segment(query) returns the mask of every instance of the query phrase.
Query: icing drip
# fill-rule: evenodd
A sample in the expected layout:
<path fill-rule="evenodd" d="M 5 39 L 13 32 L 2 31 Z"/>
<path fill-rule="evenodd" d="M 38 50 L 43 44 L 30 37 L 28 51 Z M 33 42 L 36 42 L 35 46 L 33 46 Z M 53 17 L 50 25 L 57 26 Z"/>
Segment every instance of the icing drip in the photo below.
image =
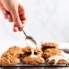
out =
<path fill-rule="evenodd" d="M 59 60 L 64 60 L 68 62 L 69 64 L 69 54 L 68 54 L 63 51 L 61 51 L 62 56 L 61 54 L 61 56 L 55 55 L 57 56 L 52 56 L 49 58 L 48 59 L 49 61 L 47 62 L 49 62 L 54 59 L 55 61 L 54 65 L 55 64 L 57 64 Z"/>
<path fill-rule="evenodd" d="M 55 55 L 57 56 L 52 56 L 49 58 L 48 59 L 49 61 L 47 62 L 49 62 L 54 59 L 55 61 L 54 65 L 55 64 L 57 64 L 59 60 L 64 60 L 68 62 L 69 64 L 69 60 L 64 56 L 59 56 Z"/>
<path fill-rule="evenodd" d="M 39 57 L 38 56 L 34 54 L 34 49 L 32 49 L 32 53 L 31 53 L 30 57 L 35 58 Z"/>
<path fill-rule="evenodd" d="M 29 39 L 25 40 L 27 41 L 27 43 L 31 49 L 32 53 L 31 53 L 30 57 L 35 58 L 39 57 L 38 56 L 34 54 L 34 49 L 36 48 L 36 44 L 31 40 Z"/>
<path fill-rule="evenodd" d="M 35 49 L 36 47 L 36 45 L 32 40 L 28 39 L 26 41 L 29 46 L 31 49 Z"/>
<path fill-rule="evenodd" d="M 65 51 L 61 51 L 62 56 L 65 56 L 68 60 L 69 58 L 69 54 L 64 52 Z"/>

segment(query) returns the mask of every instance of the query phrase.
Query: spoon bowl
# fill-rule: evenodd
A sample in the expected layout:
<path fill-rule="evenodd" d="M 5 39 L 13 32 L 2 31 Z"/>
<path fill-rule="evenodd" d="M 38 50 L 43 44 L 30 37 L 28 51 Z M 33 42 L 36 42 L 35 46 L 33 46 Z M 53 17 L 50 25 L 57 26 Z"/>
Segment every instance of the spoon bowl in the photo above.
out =
<path fill-rule="evenodd" d="M 33 37 L 27 35 L 25 31 L 23 30 L 24 35 L 26 36 L 25 40 L 31 40 L 29 41 L 32 41 L 37 47 L 37 44 Z M 27 44 L 28 46 L 29 44 L 27 42 L 27 41 L 26 42 Z"/>
<path fill-rule="evenodd" d="M 37 44 L 33 37 L 29 36 L 26 36 L 25 40 L 26 39 L 27 40 L 28 39 L 32 41 L 37 45 Z"/>

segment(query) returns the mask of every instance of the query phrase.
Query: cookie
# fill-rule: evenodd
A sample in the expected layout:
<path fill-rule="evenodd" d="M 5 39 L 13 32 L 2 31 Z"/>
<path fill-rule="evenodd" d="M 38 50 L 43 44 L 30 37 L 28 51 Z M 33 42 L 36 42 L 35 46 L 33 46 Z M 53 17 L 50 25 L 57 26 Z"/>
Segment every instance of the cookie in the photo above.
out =
<path fill-rule="evenodd" d="M 3 66 L 9 66 L 14 65 L 20 63 L 20 55 L 24 54 L 23 53 L 22 48 L 14 46 L 10 48 L 5 52 L 4 53 L 1 57 L 0 61 L 0 65 Z"/>
<path fill-rule="evenodd" d="M 43 57 L 46 59 L 52 56 L 59 55 L 61 55 L 61 51 L 59 49 L 55 48 L 50 48 L 46 49 L 43 53 Z"/>
<path fill-rule="evenodd" d="M 21 50 L 25 53 L 26 52 L 31 52 L 31 48 L 28 46 L 27 46 Z"/>
<path fill-rule="evenodd" d="M 31 55 L 31 51 L 32 52 L 30 47 L 26 46 L 28 47 L 23 48 L 23 52 L 24 52 L 23 56 L 27 56 Z M 36 48 L 34 51 L 34 54 L 40 56 L 42 56 L 43 53 L 41 49 L 40 48 Z"/>
<path fill-rule="evenodd" d="M 60 60 L 57 62 L 58 63 L 54 65 L 61 64 L 68 64 L 68 62 L 64 60 Z M 55 63 L 55 60 L 53 60 L 48 63 L 51 64 L 51 65 Z"/>
<path fill-rule="evenodd" d="M 9 54 L 7 55 L 6 56 L 1 58 L 0 61 L 0 66 L 10 66 L 15 65 L 20 63 L 20 59 L 13 56 Z"/>
<path fill-rule="evenodd" d="M 14 46 L 10 48 L 2 55 L 2 57 L 7 55 L 10 54 L 13 56 L 17 57 L 18 59 L 23 53 L 22 48 L 15 46 Z"/>
<path fill-rule="evenodd" d="M 31 56 L 27 56 L 23 58 L 22 61 L 24 64 L 37 65 L 45 63 L 45 60 L 41 57 L 38 56 L 37 58 L 29 57 Z"/>
<path fill-rule="evenodd" d="M 66 58 L 62 56 L 52 56 L 45 61 L 48 62 L 50 64 L 55 64 L 53 65 L 62 64 L 69 64 L 69 59 Z"/>
<path fill-rule="evenodd" d="M 56 48 L 58 44 L 51 42 L 45 42 L 47 43 L 43 43 L 42 46 L 42 50 L 45 50 L 47 48 Z"/>

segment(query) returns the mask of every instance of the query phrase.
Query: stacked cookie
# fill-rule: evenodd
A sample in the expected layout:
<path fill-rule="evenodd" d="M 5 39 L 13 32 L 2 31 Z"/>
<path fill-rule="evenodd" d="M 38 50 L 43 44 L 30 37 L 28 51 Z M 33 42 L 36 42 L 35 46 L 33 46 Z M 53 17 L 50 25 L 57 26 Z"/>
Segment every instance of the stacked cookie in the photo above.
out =
<path fill-rule="evenodd" d="M 28 46 L 24 47 L 26 48 L 22 48 L 15 46 L 14 46 L 10 48 L 4 53 L 2 55 L 0 59 L 0 66 L 13 66 L 17 64 L 23 63 L 24 64 L 37 65 L 44 64 L 42 63 L 55 64 L 69 64 L 69 58 L 65 57 L 66 53 L 65 53 L 62 51 L 58 49 L 58 45 L 56 43 L 48 42 L 47 43 L 43 43 L 42 46 L 41 50 L 40 48 L 35 48 L 34 51 L 34 55 L 31 55 L 32 51 L 30 47 Z"/>
<path fill-rule="evenodd" d="M 37 65 L 45 63 L 45 61 L 43 57 L 42 58 L 42 53 L 43 53 L 41 49 L 40 48 L 36 48 L 34 51 L 34 54 L 36 57 L 31 56 L 32 50 L 31 52 L 31 48 L 27 47 L 23 49 L 24 55 L 22 59 L 22 62 L 26 64 Z"/>
<path fill-rule="evenodd" d="M 69 62 L 69 61 L 66 57 L 62 56 L 62 51 L 58 49 L 58 45 L 56 43 L 46 42 L 48 43 L 44 43 L 42 44 L 43 56 L 45 59 L 47 63 L 52 64 L 68 64 Z"/>
<path fill-rule="evenodd" d="M 31 48 L 29 47 L 22 48 L 15 46 L 14 46 L 10 48 L 1 56 L 0 61 L 0 66 L 13 66 L 17 64 L 20 64 L 22 62 L 24 64 L 38 65 L 41 64 L 45 63 L 45 61 L 43 57 L 42 58 L 42 53 L 43 53 L 41 49 L 37 48 L 35 49 L 34 53 L 36 56 L 36 58 L 34 57 L 29 56 L 31 55 Z"/>

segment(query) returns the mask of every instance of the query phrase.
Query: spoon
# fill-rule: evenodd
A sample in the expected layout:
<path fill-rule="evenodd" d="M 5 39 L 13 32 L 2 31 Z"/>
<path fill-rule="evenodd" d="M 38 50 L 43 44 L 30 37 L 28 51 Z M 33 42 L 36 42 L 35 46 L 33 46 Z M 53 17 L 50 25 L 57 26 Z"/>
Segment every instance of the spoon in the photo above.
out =
<path fill-rule="evenodd" d="M 27 40 L 31 41 L 32 42 L 37 46 L 37 44 L 33 37 L 27 35 L 25 31 L 23 30 L 24 35 L 26 36 L 25 40 Z M 26 41 L 27 45 L 31 45 L 30 44 Z"/>
<path fill-rule="evenodd" d="M 36 50 L 37 44 L 33 37 L 27 35 L 23 29 L 23 32 L 26 37 L 25 39 L 27 44 L 31 49 L 31 53 L 30 57 L 32 57 L 37 58 L 37 57 L 34 53 L 35 48 Z"/>

